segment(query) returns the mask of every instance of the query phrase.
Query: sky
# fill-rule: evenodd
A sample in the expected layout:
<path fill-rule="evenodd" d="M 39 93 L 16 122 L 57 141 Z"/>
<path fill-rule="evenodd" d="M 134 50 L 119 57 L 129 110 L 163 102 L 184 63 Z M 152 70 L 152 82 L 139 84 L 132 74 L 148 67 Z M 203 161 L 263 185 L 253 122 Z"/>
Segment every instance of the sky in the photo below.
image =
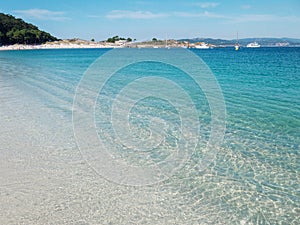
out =
<path fill-rule="evenodd" d="M 97 41 L 103 40 L 116 35 L 123 37 L 130 37 L 140 41 L 149 40 L 153 38 L 164 39 L 194 38 L 198 37 L 211 38 L 235 39 L 237 31 L 240 38 L 253 37 L 257 38 L 262 37 L 281 37 L 300 38 L 300 0 L 215 0 L 211 1 L 187 0 L 69 0 L 51 0 L 47 1 L 37 0 L 0 0 L 0 12 L 13 15 L 37 26 L 41 29 L 48 32 L 57 37 L 62 39 L 71 38 L 79 38 L 87 40 L 94 39 Z"/>

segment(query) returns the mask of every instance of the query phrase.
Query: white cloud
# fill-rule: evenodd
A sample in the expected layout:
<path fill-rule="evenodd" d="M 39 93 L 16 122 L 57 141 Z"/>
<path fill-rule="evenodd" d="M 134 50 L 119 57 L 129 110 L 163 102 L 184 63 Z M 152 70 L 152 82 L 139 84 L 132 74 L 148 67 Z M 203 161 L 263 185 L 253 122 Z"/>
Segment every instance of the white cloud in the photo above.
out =
<path fill-rule="evenodd" d="M 113 19 L 121 19 L 125 18 L 130 19 L 151 19 L 165 17 L 167 16 L 167 14 L 159 13 L 153 13 L 149 11 L 135 11 L 117 10 L 113 10 L 106 15 L 106 18 Z"/>
<path fill-rule="evenodd" d="M 299 22 L 300 24 L 300 17 L 294 16 L 281 16 L 269 14 L 243 14 L 235 16 L 224 15 L 222 14 L 218 14 L 211 12 L 205 11 L 200 13 L 182 12 L 173 12 L 172 16 L 191 18 L 204 18 L 219 19 L 223 19 L 229 23 L 238 23 L 259 22 L 290 22 L 288 23 L 295 22 Z"/>
<path fill-rule="evenodd" d="M 175 12 L 174 15 L 180 17 L 191 17 L 191 18 L 195 17 L 199 17 L 214 18 L 228 18 L 224 15 L 219 14 L 208 12 L 209 11 L 205 11 L 201 13 L 197 13 L 183 12 Z"/>
<path fill-rule="evenodd" d="M 53 20 L 60 21 L 70 19 L 64 16 L 66 12 L 55 11 L 51 11 L 44 9 L 29 9 L 27 10 L 15 10 L 14 13 L 26 18 L 31 18 L 43 20 Z"/>
<path fill-rule="evenodd" d="M 212 2 L 198 2 L 200 3 L 196 3 L 194 4 L 202 8 L 214 8 L 218 6 L 219 4 L 220 6 L 220 3 Z"/>
<path fill-rule="evenodd" d="M 162 13 L 155 13 L 148 11 L 135 11 L 117 10 L 113 10 L 108 13 L 105 17 L 109 19 L 151 19 L 169 17 L 195 18 L 221 19 L 230 23 L 236 23 L 259 22 L 274 22 L 278 21 L 295 22 L 300 22 L 300 17 L 290 16 L 281 16 L 269 14 L 244 14 L 233 16 L 226 15 L 222 14 L 219 14 L 207 11 L 201 12 L 188 12 L 182 11 Z M 94 18 L 98 18 L 101 16 L 92 15 L 88 17 Z"/>

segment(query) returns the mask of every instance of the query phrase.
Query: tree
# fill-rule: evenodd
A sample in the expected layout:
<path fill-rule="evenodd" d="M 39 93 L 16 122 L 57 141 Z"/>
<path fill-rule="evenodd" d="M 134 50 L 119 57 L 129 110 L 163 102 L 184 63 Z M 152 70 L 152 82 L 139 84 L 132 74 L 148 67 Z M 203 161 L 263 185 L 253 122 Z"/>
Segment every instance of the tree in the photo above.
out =
<path fill-rule="evenodd" d="M 0 34 L 0 45 L 2 42 L 2 38 L 3 40 L 4 35 L 1 31 Z"/>
<path fill-rule="evenodd" d="M 58 40 L 57 38 L 52 36 L 48 33 L 41 31 L 35 26 L 31 24 L 25 22 L 21 19 L 17 19 L 13 16 L 0 13 L 0 45 L 21 44 L 41 44 L 50 41 L 54 41 Z"/>
<path fill-rule="evenodd" d="M 157 42 L 158 41 L 157 38 L 152 38 L 153 43 L 154 42 Z"/>
<path fill-rule="evenodd" d="M 124 41 L 127 40 L 125 41 L 130 42 L 133 40 L 131 38 L 127 38 L 127 39 L 122 37 L 116 36 L 110 38 L 109 39 L 108 37 L 107 42 L 114 43 L 117 41 L 124 40 Z"/>
<path fill-rule="evenodd" d="M 94 42 L 96 40 L 92 39 L 91 38 L 91 42 Z"/>
<path fill-rule="evenodd" d="M 108 37 L 107 42 L 114 43 L 115 43 L 115 39 L 113 38 L 109 38 Z"/>

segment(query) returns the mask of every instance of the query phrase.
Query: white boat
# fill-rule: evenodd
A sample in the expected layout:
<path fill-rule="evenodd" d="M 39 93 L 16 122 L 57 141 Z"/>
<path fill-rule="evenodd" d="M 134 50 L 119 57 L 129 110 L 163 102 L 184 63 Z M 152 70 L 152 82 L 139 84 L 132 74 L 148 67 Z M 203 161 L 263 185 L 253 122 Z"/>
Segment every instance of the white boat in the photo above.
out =
<path fill-rule="evenodd" d="M 200 49 L 209 49 L 210 47 L 210 46 L 203 42 L 203 43 L 198 44 L 200 45 L 195 45 L 195 48 Z"/>
<path fill-rule="evenodd" d="M 246 45 L 248 46 L 245 47 L 250 48 L 257 48 L 261 47 L 257 42 L 253 42 Z"/>
<path fill-rule="evenodd" d="M 236 42 L 235 46 L 234 46 L 236 51 L 240 50 L 239 49 L 238 38 L 238 31 L 237 34 Z"/>
<path fill-rule="evenodd" d="M 167 34 L 166 34 L 165 47 L 166 49 L 170 49 L 170 46 L 168 44 Z"/>

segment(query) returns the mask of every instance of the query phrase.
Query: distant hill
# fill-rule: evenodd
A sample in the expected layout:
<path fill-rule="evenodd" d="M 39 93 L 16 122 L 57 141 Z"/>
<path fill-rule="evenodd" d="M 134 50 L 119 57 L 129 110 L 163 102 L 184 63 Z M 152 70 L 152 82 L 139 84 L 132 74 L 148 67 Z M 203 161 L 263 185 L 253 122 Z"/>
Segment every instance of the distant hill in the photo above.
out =
<path fill-rule="evenodd" d="M 0 13 L 0 47 L 1 45 L 24 44 L 42 44 L 49 41 L 49 42 L 59 40 L 55 37 L 54 37 L 48 33 L 40 30 L 35 26 L 31 24 L 25 22 L 21 19 L 18 19 L 10 15 L 5 15 L 7 14 Z"/>
<path fill-rule="evenodd" d="M 300 39 L 284 38 L 245 38 L 243 39 L 239 39 L 239 41 L 238 41 L 240 45 L 245 46 L 249 43 L 256 41 L 257 42 L 262 46 L 300 46 Z M 236 40 L 235 39 L 231 40 L 218 39 L 206 38 L 196 38 L 192 39 L 181 39 L 177 41 L 187 41 L 191 43 L 202 42 L 220 46 L 230 46 L 235 44 Z"/>

